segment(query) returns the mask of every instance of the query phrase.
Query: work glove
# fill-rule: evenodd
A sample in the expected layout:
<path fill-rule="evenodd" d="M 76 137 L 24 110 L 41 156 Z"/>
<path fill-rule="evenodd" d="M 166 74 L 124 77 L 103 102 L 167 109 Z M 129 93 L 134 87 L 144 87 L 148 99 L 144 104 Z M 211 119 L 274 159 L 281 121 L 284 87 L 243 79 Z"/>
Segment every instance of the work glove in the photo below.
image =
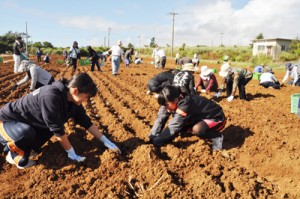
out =
<path fill-rule="evenodd" d="M 69 158 L 78 162 L 81 162 L 85 160 L 87 158 L 77 155 L 74 150 L 72 146 L 71 149 L 65 151 L 69 154 L 68 155 Z"/>
<path fill-rule="evenodd" d="M 228 97 L 227 100 L 229 102 L 230 102 L 234 99 L 234 95 L 233 97 L 232 95 Z"/>
<path fill-rule="evenodd" d="M 206 93 L 206 91 L 207 90 L 203 89 L 202 88 L 201 93 Z"/>
<path fill-rule="evenodd" d="M 219 89 L 217 93 L 213 95 L 214 97 L 219 98 L 221 96 L 222 90 L 220 88 L 220 91 Z"/>
<path fill-rule="evenodd" d="M 101 142 L 108 148 L 112 150 L 116 150 L 120 153 L 121 153 L 120 149 L 112 142 L 108 139 L 107 138 L 105 135 L 102 135 L 102 137 L 100 139 Z"/>

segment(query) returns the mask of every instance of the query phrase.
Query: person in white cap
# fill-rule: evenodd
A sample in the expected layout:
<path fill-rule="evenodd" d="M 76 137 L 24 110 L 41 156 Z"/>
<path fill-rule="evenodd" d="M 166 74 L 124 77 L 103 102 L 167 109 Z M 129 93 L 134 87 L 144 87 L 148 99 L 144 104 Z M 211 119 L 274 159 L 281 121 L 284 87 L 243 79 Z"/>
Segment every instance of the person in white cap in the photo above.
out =
<path fill-rule="evenodd" d="M 280 89 L 280 84 L 279 82 L 274 75 L 274 73 L 270 67 L 265 67 L 265 71 L 260 77 L 260 85 L 264 87 L 265 88 L 269 88 Z"/>
<path fill-rule="evenodd" d="M 26 76 L 21 80 L 9 89 L 12 91 L 16 89 L 19 86 L 25 83 L 30 80 L 31 80 L 30 89 L 30 91 L 34 91 L 34 90 L 46 85 L 49 85 L 55 81 L 54 77 L 49 72 L 35 64 L 27 60 L 22 60 L 20 66 L 18 69 L 18 72 L 26 72 Z"/>
<path fill-rule="evenodd" d="M 218 83 L 216 77 L 213 72 L 213 70 L 208 68 L 208 66 L 202 66 L 200 70 L 201 72 L 199 76 L 199 79 L 195 87 L 195 90 L 197 90 L 200 85 L 202 89 L 201 92 L 203 93 L 207 93 L 213 91 L 217 92 L 218 90 Z"/>
<path fill-rule="evenodd" d="M 122 59 L 123 53 L 124 53 L 121 47 L 122 45 L 122 41 L 120 40 L 118 40 L 116 44 L 117 45 L 112 46 L 107 52 L 111 53 L 112 72 L 113 76 L 117 76 L 119 68 L 120 68 L 120 64 Z"/>
<path fill-rule="evenodd" d="M 232 68 L 228 62 L 226 62 L 221 66 L 221 70 L 219 74 L 222 78 L 222 83 L 221 87 L 222 91 L 226 84 L 226 94 L 228 98 L 227 99 L 228 103 L 234 99 L 237 88 L 239 89 L 239 95 L 240 99 L 246 99 L 246 94 L 245 87 L 252 78 L 253 74 L 249 70 L 241 68 Z"/>

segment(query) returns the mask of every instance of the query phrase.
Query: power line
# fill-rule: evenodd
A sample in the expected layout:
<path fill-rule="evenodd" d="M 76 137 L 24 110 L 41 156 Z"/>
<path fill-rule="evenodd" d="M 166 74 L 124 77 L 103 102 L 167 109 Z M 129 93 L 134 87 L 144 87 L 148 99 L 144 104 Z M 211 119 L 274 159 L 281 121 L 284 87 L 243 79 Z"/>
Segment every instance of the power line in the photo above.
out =
<path fill-rule="evenodd" d="M 173 58 L 173 53 L 174 39 L 174 27 L 175 15 L 179 15 L 177 14 L 179 13 L 171 12 L 169 13 L 168 14 L 168 15 L 172 15 L 172 39 L 171 54 L 171 58 Z"/>

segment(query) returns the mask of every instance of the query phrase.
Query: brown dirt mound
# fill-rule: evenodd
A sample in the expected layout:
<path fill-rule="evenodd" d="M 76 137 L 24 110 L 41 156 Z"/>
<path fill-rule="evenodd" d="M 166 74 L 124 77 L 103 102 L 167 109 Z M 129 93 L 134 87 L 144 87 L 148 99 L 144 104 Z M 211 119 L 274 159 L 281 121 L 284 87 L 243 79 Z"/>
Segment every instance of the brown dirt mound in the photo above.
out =
<path fill-rule="evenodd" d="M 145 59 L 146 63 L 139 65 L 132 64 L 130 68 L 125 68 L 122 63 L 119 76 L 113 77 L 108 62 L 103 69 L 103 73 L 97 71 L 91 72 L 89 66 L 79 66 L 78 72 L 87 72 L 94 80 L 100 90 L 96 96 L 84 105 L 88 114 L 99 127 L 100 131 L 116 142 L 122 151 L 121 155 L 108 150 L 104 146 L 71 120 L 66 125 L 66 131 L 77 153 L 87 157 L 86 161 L 82 163 L 77 163 L 68 159 L 66 154 L 60 145 L 53 139 L 46 144 L 43 148 L 42 154 L 37 157 L 38 164 L 26 170 L 19 170 L 14 166 L 6 163 L 4 154 L 0 155 L 0 198 L 139 198 L 282 198 L 300 198 L 300 186 L 298 182 L 300 175 L 300 164 L 299 155 L 300 143 L 299 139 L 300 121 L 295 114 L 290 113 L 291 100 L 289 95 L 300 92 L 300 87 L 285 86 L 281 90 L 265 89 L 259 86 L 257 80 L 252 80 L 247 86 L 247 96 L 250 101 L 235 100 L 231 103 L 227 102 L 225 96 L 217 101 L 223 108 L 228 120 L 226 127 L 223 131 L 224 137 L 224 150 L 217 152 L 211 151 L 209 141 L 201 140 L 196 137 L 183 134 L 178 137 L 171 143 L 159 149 L 148 143 L 148 134 L 155 119 L 159 107 L 155 99 L 151 96 L 146 95 L 146 85 L 149 79 L 161 71 L 152 66 L 149 59 Z M 14 92 L 10 92 L 9 87 L 21 79 L 25 74 L 13 74 L 13 62 L 0 63 L 0 106 L 20 97 L 29 92 L 29 82 L 19 87 Z M 52 73 L 56 79 L 62 77 L 71 78 L 71 70 L 63 64 L 57 64 L 56 60 L 62 58 L 54 56 L 51 64 L 40 64 Z M 284 71 L 274 71 L 279 80 L 283 79 Z M 167 69 L 174 68 L 172 60 L 167 60 Z M 219 70 L 220 65 L 214 64 L 208 65 Z M 213 94 L 205 94 L 204 96 L 211 99 Z M 199 76 L 195 75 L 196 81 Z"/>

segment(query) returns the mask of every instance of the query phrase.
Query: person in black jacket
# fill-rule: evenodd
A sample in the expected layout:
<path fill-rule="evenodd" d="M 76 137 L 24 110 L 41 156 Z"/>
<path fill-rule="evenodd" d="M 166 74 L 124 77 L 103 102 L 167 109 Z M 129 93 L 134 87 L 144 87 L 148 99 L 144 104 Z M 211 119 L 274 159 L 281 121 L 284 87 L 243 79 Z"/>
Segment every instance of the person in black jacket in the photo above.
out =
<path fill-rule="evenodd" d="M 186 63 L 188 64 L 184 64 L 182 70 L 175 75 L 172 86 L 176 86 L 179 87 L 181 91 L 181 94 L 185 95 L 196 94 L 194 77 L 193 74 L 194 72 L 198 71 L 198 68 L 196 67 L 191 63 Z"/>
<path fill-rule="evenodd" d="M 89 75 L 85 73 L 79 73 L 73 77 L 69 82 L 65 79 L 55 82 L 51 85 L 44 86 L 36 90 L 13 102 L 8 103 L 0 109 L 0 142 L 8 152 L 6 158 L 7 162 L 16 165 L 20 170 L 34 165 L 35 161 L 29 159 L 32 150 L 36 153 L 40 152 L 41 147 L 54 135 L 64 149 L 67 153 L 70 159 L 80 162 L 85 160 L 85 158 L 76 154 L 69 140 L 64 128 L 64 124 L 72 117 L 76 123 L 83 127 L 96 138 L 103 142 L 105 146 L 111 149 L 119 151 L 118 147 L 106 138 L 98 129 L 87 115 L 81 103 L 86 101 L 91 97 L 95 96 L 97 92 L 97 87 Z"/>
<path fill-rule="evenodd" d="M 20 56 L 23 51 L 23 44 L 22 37 L 18 36 L 15 41 L 13 48 L 13 52 L 14 66 L 14 73 L 17 73 L 18 71 L 19 66 L 21 61 L 21 57 Z"/>
<path fill-rule="evenodd" d="M 150 95 L 154 93 L 158 94 L 164 87 L 168 85 L 172 85 L 174 78 L 175 74 L 179 72 L 179 70 L 173 69 L 166 71 L 158 74 L 154 77 L 149 80 L 148 85 L 148 89 L 147 94 Z"/>
<path fill-rule="evenodd" d="M 99 57 L 95 50 L 90 46 L 88 46 L 87 49 L 89 53 L 89 55 L 91 62 L 91 71 L 94 71 L 94 67 L 96 64 L 96 66 L 98 70 L 98 71 L 102 72 L 102 71 L 99 64 L 98 59 L 99 61 Z"/>
<path fill-rule="evenodd" d="M 152 128 L 149 136 L 150 140 L 154 145 L 159 147 L 171 141 L 181 132 L 189 132 L 201 138 L 210 138 L 212 141 L 212 146 L 213 150 L 218 150 L 222 149 L 223 135 L 219 132 L 225 127 L 226 119 L 222 109 L 218 104 L 201 96 L 191 95 L 185 96 L 185 97 L 180 94 L 180 90 L 176 87 L 172 86 L 166 86 L 160 93 L 158 96 L 158 102 L 163 108 L 160 109 L 154 125 Z M 171 114 L 173 114 L 173 118 L 169 122 L 168 126 L 165 129 L 164 127 L 168 119 Z"/>

